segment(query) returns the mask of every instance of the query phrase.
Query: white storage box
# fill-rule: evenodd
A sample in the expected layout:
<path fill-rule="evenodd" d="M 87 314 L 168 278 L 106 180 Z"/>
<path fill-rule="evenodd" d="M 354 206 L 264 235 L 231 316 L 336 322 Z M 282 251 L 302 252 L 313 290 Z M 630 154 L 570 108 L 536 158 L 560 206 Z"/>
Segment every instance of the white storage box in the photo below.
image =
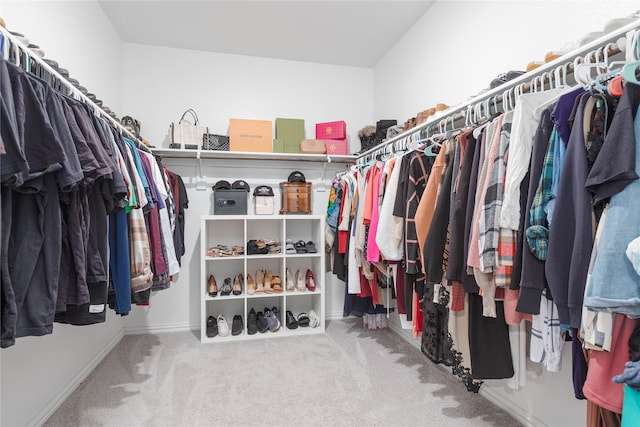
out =
<path fill-rule="evenodd" d="M 258 215 L 273 215 L 275 210 L 274 207 L 274 199 L 275 199 L 273 191 L 271 187 L 264 185 L 255 188 L 253 194 L 254 198 L 255 214 Z"/>

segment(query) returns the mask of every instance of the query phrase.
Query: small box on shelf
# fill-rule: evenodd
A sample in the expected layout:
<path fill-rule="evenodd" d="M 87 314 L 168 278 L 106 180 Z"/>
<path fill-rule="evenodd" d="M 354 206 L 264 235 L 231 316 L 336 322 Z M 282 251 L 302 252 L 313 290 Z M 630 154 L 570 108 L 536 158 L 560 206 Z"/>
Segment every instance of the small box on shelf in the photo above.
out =
<path fill-rule="evenodd" d="M 272 152 L 272 122 L 264 120 L 257 120 L 233 119 L 230 119 L 230 151 L 251 152 Z"/>
<path fill-rule="evenodd" d="M 343 121 L 334 121 L 330 122 L 318 123 L 316 125 L 316 139 L 324 140 L 327 139 L 346 139 L 346 123 Z"/>

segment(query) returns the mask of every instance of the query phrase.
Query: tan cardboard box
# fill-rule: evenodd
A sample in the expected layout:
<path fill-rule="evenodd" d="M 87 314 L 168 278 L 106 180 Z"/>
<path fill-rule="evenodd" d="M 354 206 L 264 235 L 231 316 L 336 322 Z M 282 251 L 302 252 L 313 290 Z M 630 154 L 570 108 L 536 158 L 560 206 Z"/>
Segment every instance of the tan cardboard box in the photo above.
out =
<path fill-rule="evenodd" d="M 253 152 L 272 152 L 273 139 L 272 130 L 272 121 L 258 120 L 234 119 L 230 119 L 229 133 L 230 137 L 230 151 Z"/>

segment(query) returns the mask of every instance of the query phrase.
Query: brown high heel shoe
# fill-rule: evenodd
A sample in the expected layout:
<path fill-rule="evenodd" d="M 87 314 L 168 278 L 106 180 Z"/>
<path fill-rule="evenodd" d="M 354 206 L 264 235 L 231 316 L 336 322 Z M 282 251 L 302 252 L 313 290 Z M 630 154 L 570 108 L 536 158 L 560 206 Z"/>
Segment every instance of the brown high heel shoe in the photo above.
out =
<path fill-rule="evenodd" d="M 216 297 L 218 293 L 218 289 L 216 280 L 214 276 L 210 274 L 208 281 L 208 295 L 212 297 Z"/>
<path fill-rule="evenodd" d="M 248 295 L 252 295 L 256 293 L 256 286 L 253 277 L 250 275 L 252 274 L 247 274 L 246 284 L 247 289 L 247 293 Z"/>

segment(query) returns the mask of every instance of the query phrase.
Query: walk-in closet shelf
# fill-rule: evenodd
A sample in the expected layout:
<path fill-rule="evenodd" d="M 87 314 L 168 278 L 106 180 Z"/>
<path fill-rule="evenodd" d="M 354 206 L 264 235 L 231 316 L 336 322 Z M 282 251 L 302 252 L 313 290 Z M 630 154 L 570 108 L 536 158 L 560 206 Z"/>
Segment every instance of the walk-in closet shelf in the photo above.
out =
<path fill-rule="evenodd" d="M 153 153 L 162 157 L 169 158 L 191 158 L 214 159 L 232 159 L 249 160 L 253 159 L 264 160 L 306 161 L 309 162 L 344 163 L 354 163 L 358 156 L 352 155 L 338 155 L 316 154 L 290 153 L 237 152 L 206 150 L 200 151 L 192 149 L 168 149 L 152 148 Z"/>
<path fill-rule="evenodd" d="M 325 332 L 325 291 L 324 218 L 320 215 L 217 215 L 219 216 L 201 216 L 201 283 L 199 287 L 201 296 L 201 343 L 293 336 L 320 333 Z M 249 335 L 247 330 L 248 314 L 252 308 L 257 312 L 277 307 L 280 313 L 281 328 L 276 332 L 270 331 Z M 256 281 L 256 273 L 258 269 L 271 271 L 282 279 L 283 293 L 247 294 L 247 275 L 250 274 Z M 218 336 L 210 338 L 206 336 L 206 325 L 208 316 L 216 317 L 222 314 L 231 327 L 234 315 L 241 315 L 243 320 L 243 329 L 241 335 Z M 210 275 L 214 275 L 219 289 L 226 278 L 232 279 L 239 274 L 243 277 L 242 291 L 240 295 L 218 295 L 214 297 L 208 295 L 208 280 Z M 288 267 L 296 284 L 295 274 L 299 269 L 304 276 L 308 268 L 315 276 L 316 289 L 312 291 L 306 290 L 286 290 L 286 271 Z M 299 327 L 291 330 L 286 327 L 286 314 L 289 310 L 296 317 L 301 313 L 308 313 L 313 308 L 320 320 L 319 327 Z M 277 241 L 281 249 L 279 254 L 247 255 L 247 241 L 260 239 Z M 208 249 L 217 245 L 244 247 L 244 255 L 224 257 L 207 256 Z M 306 253 L 286 254 L 286 239 L 296 242 L 314 242 L 318 253 Z"/>

